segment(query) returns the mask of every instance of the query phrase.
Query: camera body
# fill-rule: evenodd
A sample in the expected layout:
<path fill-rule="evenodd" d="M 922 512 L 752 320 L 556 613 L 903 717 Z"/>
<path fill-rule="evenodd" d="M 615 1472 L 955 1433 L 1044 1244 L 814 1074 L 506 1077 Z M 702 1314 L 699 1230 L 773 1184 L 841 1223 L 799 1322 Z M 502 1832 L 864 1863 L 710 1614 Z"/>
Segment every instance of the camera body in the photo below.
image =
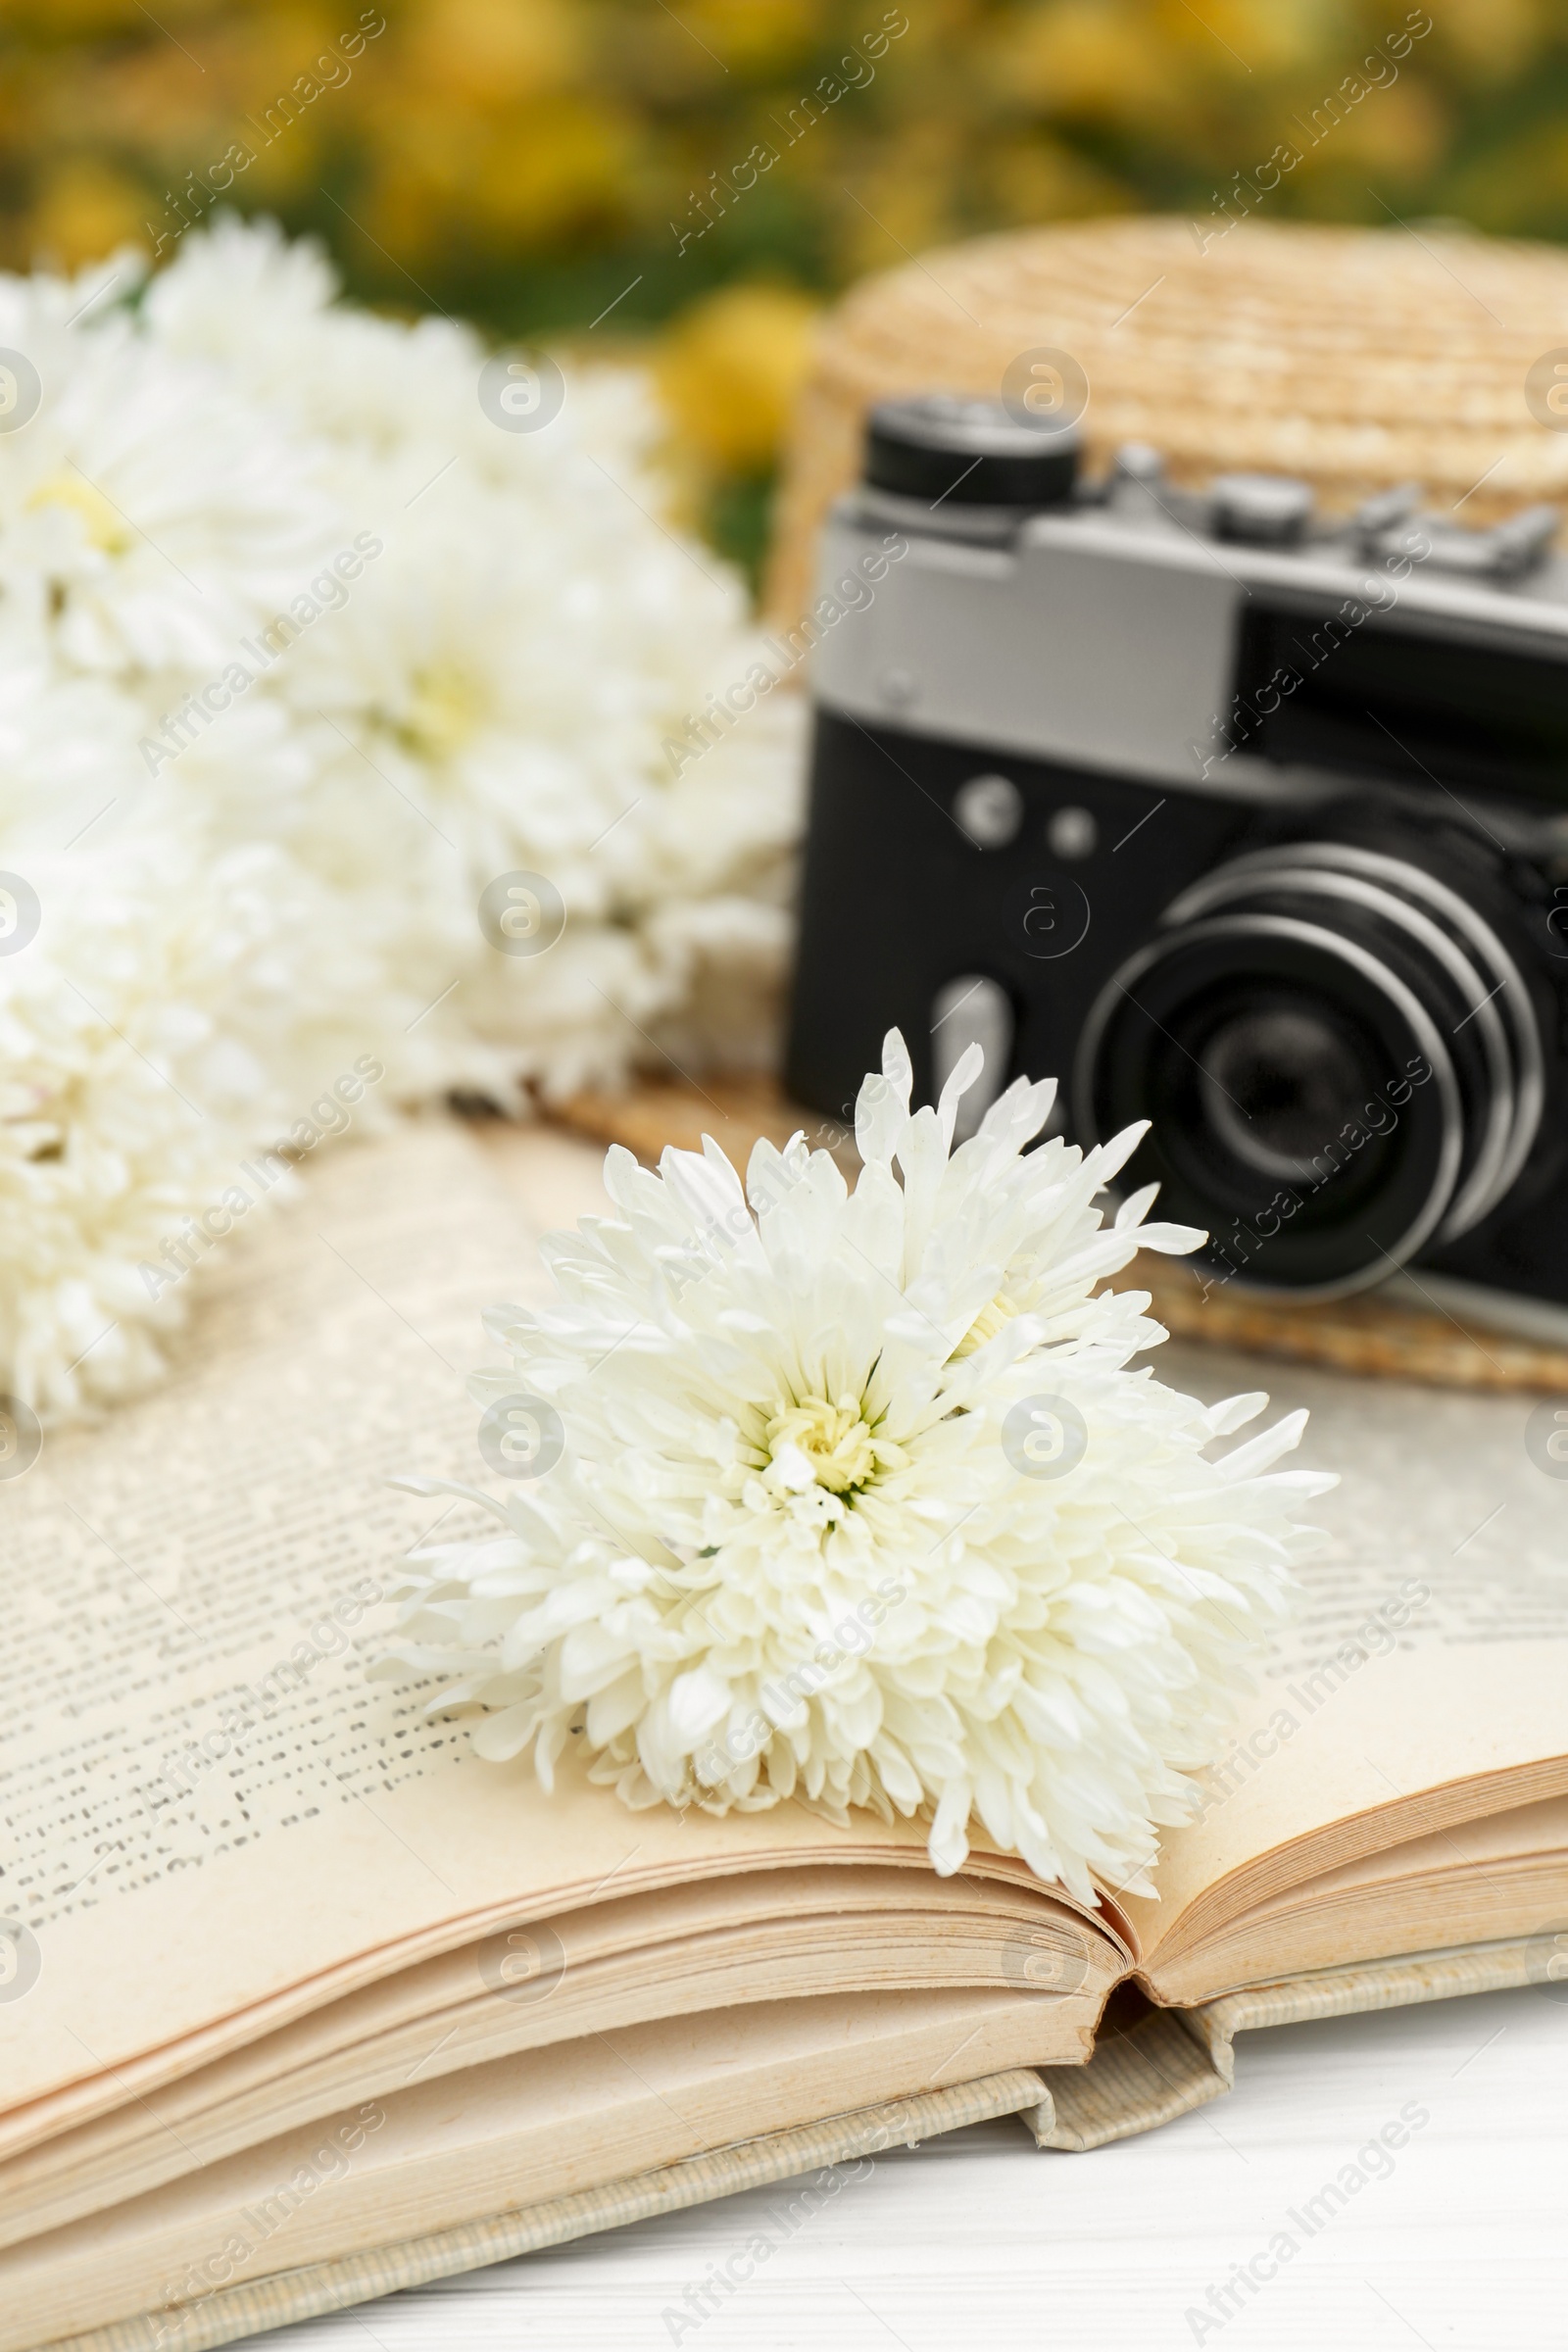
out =
<path fill-rule="evenodd" d="M 1122 1181 L 1161 1183 L 1161 1212 L 1206 1230 L 1205 1279 L 1297 1298 L 1336 1297 L 1408 1268 L 1440 1305 L 1483 1292 L 1494 1318 L 1561 1336 L 1568 1302 L 1568 564 L 1550 553 L 1556 511 L 1540 508 L 1487 532 L 1420 515 L 1413 490 L 1387 493 L 1347 521 L 1318 519 L 1305 484 L 1262 474 L 1222 477 L 1202 496 L 1174 492 L 1153 450 L 1130 445 L 1102 482 L 1079 482 L 1074 442 L 989 403 L 933 397 L 874 412 L 864 480 L 829 516 L 811 626 L 814 738 L 801 939 L 785 1077 L 798 1100 L 842 1116 L 890 1025 L 905 1031 L 920 1087 L 933 1096 L 971 1038 L 987 1045 L 987 1072 L 959 1105 L 961 1135 L 1012 1075 L 1061 1077 L 1056 1126 L 1087 1147 L 1143 1118 L 1153 1122 Z"/>

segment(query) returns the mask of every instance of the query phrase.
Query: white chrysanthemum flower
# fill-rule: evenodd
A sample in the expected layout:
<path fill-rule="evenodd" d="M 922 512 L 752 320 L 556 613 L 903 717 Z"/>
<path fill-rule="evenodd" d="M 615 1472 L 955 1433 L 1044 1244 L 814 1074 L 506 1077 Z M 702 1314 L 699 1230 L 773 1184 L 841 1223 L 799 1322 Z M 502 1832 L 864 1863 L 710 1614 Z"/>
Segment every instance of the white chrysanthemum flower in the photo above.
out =
<path fill-rule="evenodd" d="M 958 1100 L 980 1065 L 971 1048 L 935 1107 L 909 1113 L 910 1063 L 896 1032 L 857 1106 L 862 1171 L 853 1193 L 827 1153 L 757 1145 L 745 1190 L 720 1151 L 665 1153 L 657 1176 L 612 1150 L 606 1184 L 620 1212 L 546 1245 L 560 1299 L 539 1313 L 501 1307 L 489 1320 L 514 1361 L 472 1385 L 537 1463 L 561 1457 L 527 1492 L 494 1503 L 501 1534 L 419 1551 L 407 1574 L 397 1659 L 455 1677 L 431 1706 L 473 1700 L 490 1710 L 474 1744 L 492 1758 L 529 1750 L 543 1782 L 574 1739 L 628 1803 L 758 1808 L 797 1796 L 840 1821 L 852 1805 L 929 1819 L 931 1860 L 944 1873 L 962 1866 L 970 1825 L 1088 1901 L 1098 1886 L 1145 1891 L 1158 1825 L 1186 1817 L 1192 1772 L 1215 1755 L 1250 1652 L 1284 1610 L 1294 1561 L 1315 1541 L 1294 1513 L 1333 1479 L 1269 1469 L 1299 1439 L 1301 1413 L 1216 1460 L 1207 1448 L 1259 1411 L 1257 1395 L 1207 1409 L 1128 1365 L 1162 1336 L 1142 1294 L 1099 1290 L 1141 1247 L 1185 1252 L 1202 1237 L 1145 1221 L 1152 1190 L 1125 1201 L 1108 1229 L 1094 1201 L 1139 1141 L 1140 1129 L 1085 1155 L 1056 1138 L 1025 1152 L 1048 1119 L 1054 1087 L 1019 1080 L 990 1108 L 976 1137 L 951 1152 Z"/>
<path fill-rule="evenodd" d="M 19 393 L 36 412 L 0 439 L 0 583 L 15 609 L 49 628 L 68 663 L 123 676 L 166 670 L 203 674 L 232 659 L 240 637 L 263 623 L 341 544 L 342 520 L 329 483 L 326 447 L 257 405 L 243 381 L 196 359 L 166 353 L 120 305 L 138 274 L 134 256 L 75 280 L 0 277 L 0 339 L 36 372 Z"/>
<path fill-rule="evenodd" d="M 287 1190 L 280 1164 L 247 1177 L 243 1163 L 296 1138 L 295 1125 L 352 1068 L 418 1007 L 400 994 L 392 963 L 340 925 L 330 892 L 273 843 L 214 840 L 167 786 L 149 781 L 134 749 L 142 716 L 131 697 L 99 676 L 60 674 L 45 641 L 13 627 L 0 641 L 0 1388 L 56 1417 L 81 1412 L 136 1393 L 162 1372 L 165 1340 L 181 1324 L 196 1288 L 184 1278 L 236 1218 Z M 384 1089 L 358 1088 L 360 1123 L 376 1116 Z M 349 1124 L 339 1102 L 330 1104 L 332 1128 Z"/>
<path fill-rule="evenodd" d="M 737 580 L 650 519 L 655 491 L 641 478 L 631 499 L 579 434 L 567 409 L 548 467 L 528 489 L 487 487 L 455 464 L 394 522 L 351 594 L 278 662 L 275 689 L 313 729 L 320 760 L 293 837 L 300 855 L 347 870 L 340 843 L 352 840 L 357 875 L 395 874 L 407 896 L 410 944 L 426 941 L 431 995 L 462 976 L 445 1018 L 462 1020 L 512 1073 L 555 1095 L 620 1079 L 677 1022 L 685 1052 L 709 1061 L 736 999 L 760 1012 L 740 1058 L 765 1054 L 787 941 L 783 910 L 800 818 L 797 778 L 801 713 L 794 697 L 776 695 L 677 771 L 666 746 L 717 689 L 742 678 L 755 652 Z M 561 938 L 537 957 L 499 954 L 478 921 L 480 894 L 501 875 L 539 873 L 560 899 Z M 459 918 L 432 935 L 437 909 Z"/>
<path fill-rule="evenodd" d="M 181 1323 L 192 1294 L 182 1278 L 206 1244 L 190 1245 L 190 1226 L 241 1181 L 241 1163 L 254 1141 L 249 1105 L 265 1070 L 214 1012 L 247 950 L 238 876 L 199 871 L 178 839 L 139 835 L 86 852 L 31 851 L 16 864 L 37 906 L 24 901 L 24 924 L 37 926 L 24 948 L 0 954 L 0 1355 L 8 1390 L 42 1412 L 64 1416 L 136 1393 L 162 1370 L 164 1339 Z"/>
<path fill-rule="evenodd" d="M 71 1412 L 153 1378 L 170 1300 L 137 1290 L 150 1240 L 206 1206 L 214 1175 L 290 1132 L 312 1137 L 312 1109 L 364 1057 L 382 1071 L 356 1121 L 463 1087 L 520 1109 L 529 1085 L 555 1097 L 657 1058 L 755 1060 L 768 1052 L 787 942 L 785 905 L 798 821 L 798 712 L 779 695 L 697 757 L 687 720 L 746 673 L 756 652 L 735 576 L 669 522 L 655 455 L 662 424 L 645 377 L 617 368 L 574 372 L 547 431 L 508 431 L 480 392 L 486 346 L 466 325 L 382 319 L 344 304 L 324 257 L 267 226 L 220 220 L 149 283 L 134 253 L 74 278 L 0 276 L 6 428 L 0 435 L 0 865 L 40 895 L 42 927 L 23 949 L 0 928 L 0 1000 L 10 1085 L 0 1130 L 0 1387 Z M 506 953 L 479 913 L 486 886 L 520 871 L 545 875 L 565 919 L 546 954 Z"/>
<path fill-rule="evenodd" d="M 184 237 L 174 261 L 152 281 L 144 306 L 152 330 L 165 349 L 232 369 L 274 416 L 294 416 L 312 435 L 325 435 L 349 463 L 411 464 L 409 496 L 455 456 L 495 486 L 510 483 L 549 490 L 556 475 L 557 435 L 502 431 L 479 405 L 479 374 L 491 353 L 474 328 L 461 321 L 427 316 L 409 324 L 341 303 L 338 271 L 314 238 L 289 241 L 275 223 L 219 212 L 201 233 Z M 606 466 L 629 482 L 667 428 L 643 372 L 603 365 L 572 377 L 567 420 Z"/>
<path fill-rule="evenodd" d="M 481 1046 L 452 1010 L 451 983 L 474 954 L 472 903 L 442 867 L 443 846 L 433 833 L 404 823 L 411 813 L 371 768 L 345 757 L 342 741 L 327 730 L 303 727 L 277 697 L 257 692 L 232 708 L 159 777 L 160 800 L 243 893 L 248 956 L 235 968 L 223 1018 L 256 1054 L 261 1069 L 251 1109 L 263 1137 L 279 1134 L 318 1091 L 368 1051 L 384 1065 L 385 1077 L 359 1116 L 363 1125 L 458 1086 L 505 1097 L 509 1074 L 505 1056 Z"/>
<path fill-rule="evenodd" d="M 621 368 L 575 372 L 546 431 L 504 431 L 479 399 L 486 349 L 471 329 L 440 319 L 408 326 L 338 304 L 335 273 L 315 246 L 289 246 L 272 226 L 219 219 L 148 289 L 145 316 L 164 348 L 185 360 L 234 370 L 268 409 L 333 446 L 333 484 L 358 522 L 373 524 L 381 551 L 270 668 L 257 693 L 287 707 L 309 751 L 306 787 L 247 803 L 248 816 L 347 894 L 346 916 L 377 925 L 401 903 L 403 975 L 439 1007 L 419 1032 L 427 1060 L 446 1050 L 450 1083 L 482 1086 L 509 1102 L 522 1080 L 557 1098 L 672 1051 L 681 1063 L 755 1062 L 769 1056 L 790 929 L 785 911 L 799 828 L 802 712 L 793 695 L 774 694 L 696 757 L 687 724 L 760 658 L 736 576 L 662 517 L 667 499 L 653 457 L 663 424 L 645 378 Z M 479 896 L 499 875 L 541 873 L 560 898 L 565 928 L 540 956 L 499 954 L 478 921 Z"/>

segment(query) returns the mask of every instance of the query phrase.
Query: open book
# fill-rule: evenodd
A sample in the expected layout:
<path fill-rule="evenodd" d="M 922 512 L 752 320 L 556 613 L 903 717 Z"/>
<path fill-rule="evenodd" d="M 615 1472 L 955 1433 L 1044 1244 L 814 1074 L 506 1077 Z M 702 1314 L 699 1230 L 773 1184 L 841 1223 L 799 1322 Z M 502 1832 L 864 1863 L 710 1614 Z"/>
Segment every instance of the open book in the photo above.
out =
<path fill-rule="evenodd" d="M 27 1475 L 0 1481 L 9 1614 L 4 1653 L 4 1931 L 0 1933 L 0 2352 L 48 2343 L 180 2352 L 752 2182 L 810 2173 L 826 2197 L 833 2162 L 985 2117 L 1016 2112 L 1046 2145 L 1086 2147 L 1178 2112 L 1224 2087 L 1238 2026 L 1568 1975 L 1568 1493 L 1525 1449 L 1529 1401 L 1353 1384 L 1326 1371 L 1272 1383 L 1316 1409 L 1308 1454 L 1347 1473 L 1325 1509 L 1336 1539 L 1192 1826 L 1167 1836 L 1152 1898 L 1078 1906 L 983 1843 L 956 1879 L 931 1873 L 919 1825 L 835 1827 L 793 1805 L 725 1819 L 628 1809 L 567 1770 L 556 1793 L 472 1754 L 461 1719 L 426 1716 L 420 1688 L 367 1680 L 392 1563 L 442 1512 L 389 1487 L 397 1471 L 481 1476 L 463 1375 L 481 1359 L 480 1307 L 542 1289 L 536 1236 L 601 1205 L 598 1152 L 569 1138 L 427 1126 L 341 1152 L 289 1212 L 229 1239 L 172 1383 L 92 1431 L 52 1436 Z M 1213 1396 L 1256 1382 L 1252 1365 L 1167 1348 L 1159 1374 Z"/>

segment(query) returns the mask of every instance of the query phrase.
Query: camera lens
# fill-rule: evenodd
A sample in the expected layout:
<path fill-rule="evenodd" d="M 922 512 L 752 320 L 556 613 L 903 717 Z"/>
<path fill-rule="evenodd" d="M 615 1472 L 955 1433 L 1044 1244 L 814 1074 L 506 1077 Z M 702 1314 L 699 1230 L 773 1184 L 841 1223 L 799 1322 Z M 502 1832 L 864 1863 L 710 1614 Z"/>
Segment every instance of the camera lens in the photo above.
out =
<path fill-rule="evenodd" d="M 1323 1138 L 1351 1117 L 1376 1076 L 1359 1041 L 1324 1007 L 1303 999 L 1246 1010 L 1221 1021 L 1209 1035 L 1200 1068 L 1200 1090 L 1209 1126 L 1240 1162 L 1277 1181 L 1306 1181 Z"/>
<path fill-rule="evenodd" d="M 1187 891 L 1168 908 L 1154 939 L 1111 977 L 1085 1024 L 1075 1081 L 1077 1123 L 1086 1140 L 1105 1136 L 1140 1118 L 1153 1123 L 1130 1169 L 1131 1182 L 1160 1181 L 1164 1211 L 1208 1229 L 1210 1263 L 1252 1287 L 1311 1297 L 1337 1296 L 1380 1279 L 1431 1242 L 1455 1239 L 1495 1208 L 1514 1183 L 1541 1123 L 1544 1063 L 1530 993 L 1506 947 L 1475 907 L 1445 883 L 1408 860 L 1338 843 L 1306 843 L 1242 857 Z"/>

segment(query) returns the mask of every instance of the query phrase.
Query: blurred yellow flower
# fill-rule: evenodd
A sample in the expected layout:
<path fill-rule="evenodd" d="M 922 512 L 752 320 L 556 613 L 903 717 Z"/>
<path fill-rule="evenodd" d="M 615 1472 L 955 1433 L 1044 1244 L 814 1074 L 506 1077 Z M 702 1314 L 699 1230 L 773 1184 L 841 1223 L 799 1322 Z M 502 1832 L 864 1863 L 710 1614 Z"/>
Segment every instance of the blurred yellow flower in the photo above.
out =
<path fill-rule="evenodd" d="M 1181 100 L 1183 83 L 1192 80 L 1185 59 L 1152 35 L 1143 11 L 1121 0 L 1057 0 L 1055 4 L 1021 15 L 1013 38 L 998 45 L 993 64 L 998 95 L 1009 90 L 1061 118 L 1096 117 L 1111 121 L 1146 121 Z"/>
<path fill-rule="evenodd" d="M 1303 158 L 1304 171 L 1337 172 L 1348 181 L 1350 190 L 1365 185 L 1368 172 L 1407 185 L 1427 172 L 1445 143 L 1449 128 L 1447 111 L 1432 91 L 1408 83 L 1380 94 L 1378 105 L 1364 104 L 1320 147 Z"/>
<path fill-rule="evenodd" d="M 1543 4 L 1543 0 L 1445 0 L 1441 13 L 1444 39 L 1463 58 L 1469 72 L 1491 82 L 1503 82 L 1518 74 L 1552 33 L 1561 34 L 1561 11 Z"/>
<path fill-rule="evenodd" d="M 759 472 L 771 463 L 808 366 L 812 325 L 820 306 L 803 294 L 780 286 L 752 284 L 726 288 L 700 301 L 680 317 L 659 344 L 656 377 L 677 429 L 714 471 Z"/>
<path fill-rule="evenodd" d="M 99 257 L 122 243 L 141 240 L 145 209 L 136 179 L 107 162 L 87 155 L 64 160 L 42 178 L 31 217 L 33 250 L 62 268 L 72 269 Z"/>
<path fill-rule="evenodd" d="M 410 18 L 407 37 L 397 55 L 404 83 L 436 103 L 495 112 L 566 84 L 581 56 L 583 25 L 564 0 L 432 0 Z"/>
<path fill-rule="evenodd" d="M 1283 142 L 1302 144 L 1302 162 L 1268 196 L 1271 214 L 1364 220 L 1454 215 L 1500 232 L 1568 237 L 1568 0 L 6 0 L 0 12 L 0 260 L 80 262 L 132 234 L 171 239 L 221 199 L 324 236 L 361 296 L 404 309 L 435 304 L 512 336 L 587 333 L 652 347 L 682 445 L 671 454 L 696 509 L 710 514 L 726 482 L 757 502 L 804 359 L 812 307 L 856 274 L 984 229 L 1111 210 L 1175 211 L 1202 220 Z M 1356 74 L 1372 85 L 1320 140 L 1304 129 Z M 222 161 L 237 141 L 253 158 L 225 190 Z"/>
<path fill-rule="evenodd" d="M 701 41 L 711 43 L 715 57 L 733 71 L 738 65 L 750 70 L 785 65 L 810 53 L 814 43 L 836 39 L 835 25 L 843 13 L 817 0 L 697 0 L 679 9 L 679 23 Z"/>

